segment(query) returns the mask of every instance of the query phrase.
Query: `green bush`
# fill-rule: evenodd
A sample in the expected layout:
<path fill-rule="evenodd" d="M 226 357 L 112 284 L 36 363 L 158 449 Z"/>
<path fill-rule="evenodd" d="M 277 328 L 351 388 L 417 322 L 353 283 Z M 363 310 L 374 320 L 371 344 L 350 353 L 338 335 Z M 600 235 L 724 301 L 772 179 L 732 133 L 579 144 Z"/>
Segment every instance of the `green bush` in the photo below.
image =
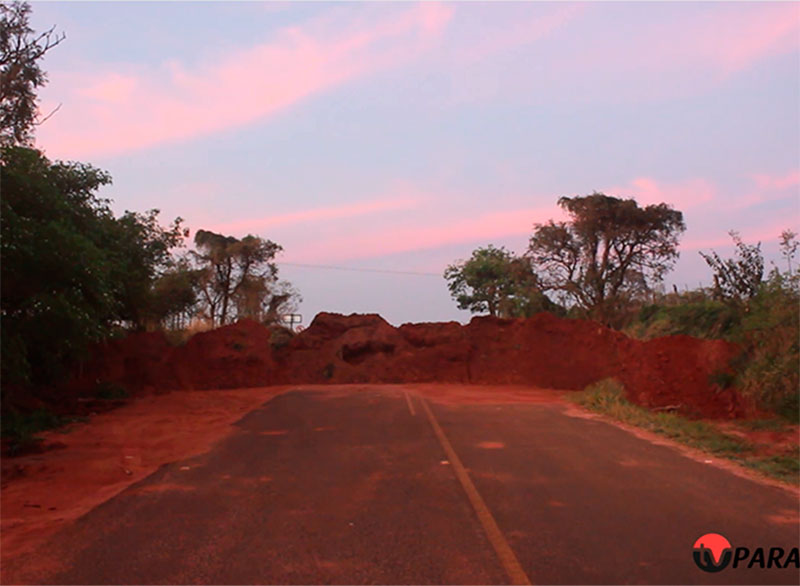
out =
<path fill-rule="evenodd" d="M 744 347 L 744 354 L 735 384 L 741 391 L 755 399 L 759 405 L 795 422 L 800 421 L 800 298 L 797 279 L 774 273 L 751 301 L 743 318 L 740 329 L 733 338 Z"/>
<path fill-rule="evenodd" d="M 736 330 L 741 320 L 740 312 L 735 308 L 722 302 L 709 299 L 694 301 L 687 301 L 676 304 L 653 304 L 642 307 L 636 319 L 627 329 L 628 334 L 641 339 L 650 339 L 663 336 L 680 334 L 703 338 L 726 338 Z"/>

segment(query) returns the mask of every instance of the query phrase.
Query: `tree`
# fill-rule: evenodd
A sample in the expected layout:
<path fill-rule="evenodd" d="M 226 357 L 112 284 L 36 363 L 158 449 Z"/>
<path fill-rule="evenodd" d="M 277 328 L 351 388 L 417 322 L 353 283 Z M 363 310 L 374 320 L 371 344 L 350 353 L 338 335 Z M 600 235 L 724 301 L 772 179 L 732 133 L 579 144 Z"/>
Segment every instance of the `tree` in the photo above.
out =
<path fill-rule="evenodd" d="M 554 305 L 542 292 L 528 259 L 516 257 L 503 247 L 497 248 L 492 245 L 474 250 L 469 260 L 456 263 L 447 267 L 444 273 L 451 295 L 458 303 L 459 309 L 466 309 L 474 313 L 488 312 L 491 316 L 512 317 L 522 317 L 532 315 L 539 311 L 552 310 Z"/>
<path fill-rule="evenodd" d="M 595 192 L 589 196 L 562 197 L 558 203 L 571 216 L 568 222 L 550 222 L 535 225 L 526 255 L 542 277 L 543 289 L 560 292 L 566 301 L 573 303 L 587 312 L 589 316 L 607 323 L 614 321 L 617 312 L 627 300 L 647 291 L 671 269 L 679 255 L 677 247 L 680 234 L 685 230 L 682 213 L 663 203 L 640 208 L 635 200 L 618 198 Z"/>
<path fill-rule="evenodd" d="M 192 268 L 187 257 L 181 257 L 155 279 L 150 290 L 146 316 L 149 324 L 176 329 L 183 329 L 193 316 L 198 303 L 198 295 L 203 279 L 204 271 Z"/>
<path fill-rule="evenodd" d="M 273 306 L 276 311 L 281 304 L 288 301 L 292 294 L 282 301 L 274 296 L 286 294 L 279 290 L 277 276 L 278 269 L 274 262 L 275 255 L 282 250 L 281 246 L 271 241 L 252 235 L 239 239 L 200 229 L 195 236 L 196 251 L 194 257 L 203 273 L 201 284 L 201 297 L 212 324 L 221 325 L 227 324 L 232 316 L 263 318 L 265 307 Z"/>
<path fill-rule="evenodd" d="M 33 128 L 44 120 L 39 115 L 36 90 L 46 84 L 47 78 L 38 63 L 45 54 L 64 39 L 64 35 L 56 35 L 54 27 L 36 36 L 29 24 L 30 7 L 27 3 L 0 3 L 0 145 L 31 145 Z"/>
<path fill-rule="evenodd" d="M 96 237 L 105 231 L 106 222 L 112 215 L 105 202 L 95 196 L 95 190 L 111 181 L 107 174 L 87 165 L 52 164 L 37 151 L 19 147 L 2 148 L 2 168 L 3 196 L 0 200 L 0 262 L 2 266 L 0 305 L 2 309 L 3 380 L 9 382 L 48 382 L 57 378 L 66 363 L 77 358 L 90 341 L 98 339 L 106 333 L 115 312 L 114 284 L 107 269 L 107 258 Z"/>
<path fill-rule="evenodd" d="M 797 239 L 797 233 L 790 229 L 788 229 L 781 232 L 780 239 L 780 245 L 781 255 L 786 259 L 788 271 L 786 275 L 791 278 L 795 273 L 792 264 L 794 258 L 800 245 Z"/>
<path fill-rule="evenodd" d="M 736 258 L 723 259 L 713 250 L 709 253 L 699 253 L 713 271 L 714 289 L 715 296 L 720 299 L 735 303 L 746 303 L 759 292 L 764 277 L 764 260 L 760 249 L 761 243 L 754 245 L 748 245 L 743 242 L 737 231 L 728 232 L 736 245 Z M 784 233 L 786 246 L 791 246 L 792 239 L 790 235 Z M 790 264 L 791 255 L 788 259 Z"/>
<path fill-rule="evenodd" d="M 107 200 L 97 197 L 97 191 L 112 181 L 108 174 L 87 164 L 51 162 L 37 150 L 21 147 L 1 147 L 0 155 L 3 195 L 0 199 L 0 319 L 2 323 L 2 372 L 4 382 L 46 384 L 59 380 L 70 364 L 82 358 L 89 344 L 107 336 L 114 325 L 131 320 L 139 326 L 149 300 L 147 293 L 169 255 L 169 249 L 177 243 L 180 220 L 176 220 L 171 229 L 165 229 L 157 224 L 157 210 L 143 215 L 129 213 L 115 219 Z"/>
<path fill-rule="evenodd" d="M 120 304 L 119 315 L 121 320 L 129 322 L 137 329 L 144 329 L 154 310 L 151 306 L 157 302 L 154 298 L 154 283 L 175 264 L 171 252 L 174 248 L 182 246 L 189 232 L 182 227 L 182 218 L 177 218 L 166 228 L 161 226 L 158 218 L 160 210 L 155 209 L 142 213 L 127 211 L 120 217 L 109 223 L 105 236 L 105 246 L 112 261 L 111 266 Z"/>

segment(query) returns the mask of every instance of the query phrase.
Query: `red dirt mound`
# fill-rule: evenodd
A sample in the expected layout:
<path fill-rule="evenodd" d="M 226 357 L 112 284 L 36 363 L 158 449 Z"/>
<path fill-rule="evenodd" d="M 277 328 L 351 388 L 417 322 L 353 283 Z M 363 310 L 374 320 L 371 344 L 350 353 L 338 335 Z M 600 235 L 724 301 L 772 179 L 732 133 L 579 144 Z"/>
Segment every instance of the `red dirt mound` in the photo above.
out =
<path fill-rule="evenodd" d="M 275 383 L 275 370 L 272 356 L 271 331 L 257 322 L 245 319 L 231 325 L 221 327 L 215 330 L 196 334 L 189 339 L 185 346 L 176 348 L 170 356 L 177 387 L 187 389 L 222 389 L 266 386 Z"/>
<path fill-rule="evenodd" d="M 463 327 L 454 322 L 443 324 L 408 324 L 396 329 L 376 314 L 343 316 L 338 314 L 319 313 L 306 330 L 294 338 L 285 352 L 278 355 L 278 365 L 283 383 L 304 382 L 329 383 L 469 382 L 467 367 L 470 348 Z"/>
<path fill-rule="evenodd" d="M 174 383 L 174 376 L 168 362 L 169 355 L 175 350 L 169 343 L 162 332 L 138 332 L 121 339 L 112 339 L 98 345 L 92 351 L 92 359 L 79 368 L 70 386 L 79 389 L 94 390 L 95 385 L 101 382 L 115 383 L 131 389 L 171 387 Z"/>
<path fill-rule="evenodd" d="M 738 353 L 737 346 L 720 340 L 703 340 L 683 335 L 676 335 L 630 344 L 623 360 L 618 377 L 625 387 L 632 401 L 645 407 L 673 407 L 682 412 L 693 416 L 724 417 L 741 412 L 746 407 L 740 396 L 732 389 L 722 389 L 713 382 L 714 376 L 724 372 L 730 372 L 729 363 Z"/>
<path fill-rule="evenodd" d="M 397 383 L 430 382 L 498 384 L 531 384 L 547 388 L 578 389 L 606 377 L 617 377 L 625 384 L 630 400 L 652 408 L 674 408 L 690 415 L 712 417 L 733 416 L 744 409 L 734 390 L 721 390 L 712 384 L 713 375 L 728 371 L 728 365 L 738 349 L 725 341 L 676 336 L 641 342 L 591 321 L 561 319 L 545 312 L 528 319 L 474 318 L 466 327 L 455 322 L 406 324 L 396 329 L 376 314 L 346 316 L 320 312 L 307 329 L 287 342 L 271 344 L 271 330 L 249 319 L 192 337 L 185 346 L 172 348 L 161 334 L 136 334 L 98 347 L 94 358 L 77 382 L 110 381 L 131 389 L 214 389 L 302 383 Z"/>
<path fill-rule="evenodd" d="M 582 389 L 592 382 L 615 375 L 620 369 L 620 351 L 631 341 L 623 335 L 593 322 L 578 320 L 564 320 L 548 313 L 541 313 L 529 319 L 511 320 L 477 316 L 466 326 L 473 350 L 469 365 L 471 382 L 515 383 L 533 384 L 544 387 L 567 389 Z"/>
<path fill-rule="evenodd" d="M 92 391 L 99 381 L 118 384 L 130 391 L 182 389 L 221 389 L 266 386 L 274 383 L 275 370 L 272 358 L 271 331 L 253 320 L 241 320 L 235 324 L 194 335 L 184 346 L 171 346 L 161 332 L 135 333 L 123 339 L 109 341 L 94 348 L 92 359 L 80 368 L 70 387 Z"/>

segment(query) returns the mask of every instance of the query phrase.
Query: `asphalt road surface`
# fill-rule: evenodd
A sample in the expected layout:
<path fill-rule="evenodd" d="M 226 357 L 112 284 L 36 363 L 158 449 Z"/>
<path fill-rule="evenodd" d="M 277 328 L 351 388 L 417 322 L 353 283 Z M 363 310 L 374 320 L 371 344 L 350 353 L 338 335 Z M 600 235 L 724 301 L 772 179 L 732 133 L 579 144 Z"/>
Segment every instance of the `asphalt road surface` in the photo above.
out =
<path fill-rule="evenodd" d="M 800 571 L 793 569 L 728 568 L 718 573 L 703 573 L 692 560 L 692 547 L 697 537 L 710 532 L 722 534 L 735 546 L 792 548 L 798 546 L 798 496 L 782 489 L 763 485 L 686 457 L 670 447 L 656 445 L 602 421 L 567 416 L 559 404 L 453 405 L 433 403 L 401 389 L 376 387 L 347 393 L 297 390 L 275 397 L 236 423 L 236 431 L 204 455 L 169 464 L 78 520 L 31 554 L 14 560 L 4 573 L 26 581 L 63 584 L 260 584 L 265 583 L 436 584 L 511 583 L 580 584 L 667 583 L 690 584 L 800 584 Z"/>

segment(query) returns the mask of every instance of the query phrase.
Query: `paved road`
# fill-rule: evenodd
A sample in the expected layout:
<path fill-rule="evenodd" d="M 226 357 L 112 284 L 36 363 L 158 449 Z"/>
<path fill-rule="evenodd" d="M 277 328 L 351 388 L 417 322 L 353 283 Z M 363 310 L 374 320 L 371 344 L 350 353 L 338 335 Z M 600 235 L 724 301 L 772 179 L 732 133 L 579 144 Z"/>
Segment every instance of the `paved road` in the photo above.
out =
<path fill-rule="evenodd" d="M 735 545 L 794 548 L 798 544 L 797 497 L 781 489 L 764 486 L 687 458 L 667 447 L 654 445 L 606 423 L 567 416 L 558 404 L 448 405 L 426 402 L 401 390 L 376 387 L 368 391 L 337 393 L 298 390 L 276 397 L 238 422 L 236 431 L 206 455 L 170 464 L 84 516 L 29 556 L 15 560 L 3 573 L 19 580 L 58 584 L 185 583 L 243 584 L 270 583 L 501 584 L 516 580 L 558 584 L 673 583 L 800 583 L 799 570 L 728 569 L 716 574 L 703 573 L 692 561 L 692 544 L 708 531 L 723 534 Z"/>

